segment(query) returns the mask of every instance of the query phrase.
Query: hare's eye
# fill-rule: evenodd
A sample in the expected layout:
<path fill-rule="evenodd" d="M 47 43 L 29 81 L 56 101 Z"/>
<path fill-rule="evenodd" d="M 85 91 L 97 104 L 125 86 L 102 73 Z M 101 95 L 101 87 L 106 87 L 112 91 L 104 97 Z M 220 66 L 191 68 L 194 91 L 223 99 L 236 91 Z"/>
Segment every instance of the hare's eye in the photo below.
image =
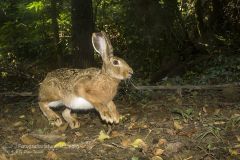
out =
<path fill-rule="evenodd" d="M 113 65 L 118 65 L 119 63 L 119 61 L 117 60 L 113 60 Z"/>

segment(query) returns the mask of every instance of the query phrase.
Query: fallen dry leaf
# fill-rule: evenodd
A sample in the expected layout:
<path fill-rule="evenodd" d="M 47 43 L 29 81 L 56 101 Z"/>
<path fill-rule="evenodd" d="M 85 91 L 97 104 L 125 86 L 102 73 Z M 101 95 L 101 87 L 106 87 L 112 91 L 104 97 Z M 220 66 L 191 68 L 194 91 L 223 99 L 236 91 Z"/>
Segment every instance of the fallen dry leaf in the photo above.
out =
<path fill-rule="evenodd" d="M 144 129 L 149 128 L 148 125 L 144 124 L 142 124 L 141 128 Z"/>
<path fill-rule="evenodd" d="M 155 156 L 159 156 L 163 154 L 164 150 L 159 148 L 155 148 L 157 149 L 154 149 L 153 153 Z"/>
<path fill-rule="evenodd" d="M 135 122 L 131 122 L 129 125 L 128 130 L 134 129 L 138 128 L 138 127 Z"/>
<path fill-rule="evenodd" d="M 46 154 L 46 159 L 49 160 L 57 160 L 58 158 L 57 154 L 56 153 L 52 151 L 48 151 L 47 156 Z"/>
<path fill-rule="evenodd" d="M 15 122 L 13 125 L 14 127 L 18 127 L 23 125 L 25 124 L 21 121 L 17 121 L 19 122 Z"/>
<path fill-rule="evenodd" d="M 172 135 L 170 136 L 176 135 L 176 130 L 170 129 L 167 128 L 166 131 L 167 134 Z"/>
<path fill-rule="evenodd" d="M 180 142 L 176 142 L 174 143 L 168 143 L 165 148 L 165 153 L 169 155 L 170 154 L 179 152 L 179 151 L 183 146 L 184 145 Z"/>
<path fill-rule="evenodd" d="M 133 146 L 135 148 L 141 148 L 141 145 L 145 143 L 142 139 L 136 139 L 132 144 L 131 142 L 131 146 Z"/>
<path fill-rule="evenodd" d="M 175 101 L 178 105 L 182 105 L 182 99 L 180 98 L 176 98 Z"/>
<path fill-rule="evenodd" d="M 99 134 L 98 139 L 101 143 L 102 142 L 106 139 L 109 139 L 111 137 L 104 132 L 106 131 L 101 130 Z"/>
<path fill-rule="evenodd" d="M 117 137 L 123 137 L 124 135 L 125 134 L 117 131 L 112 131 L 111 133 L 111 137 L 114 137 L 112 138 Z"/>
<path fill-rule="evenodd" d="M 180 123 L 179 121 L 174 120 L 173 124 L 174 122 L 174 128 L 177 130 L 182 130 L 183 128 L 183 127 Z"/>
<path fill-rule="evenodd" d="M 137 121 L 138 117 L 137 115 L 133 115 L 130 117 L 130 121 L 134 123 L 135 122 Z"/>
<path fill-rule="evenodd" d="M 215 109 L 214 113 L 212 114 L 216 115 L 219 115 L 220 111 L 220 109 Z"/>
<path fill-rule="evenodd" d="M 63 141 L 56 143 L 54 146 L 54 148 L 62 148 L 67 146 L 68 145 L 64 142 Z"/>
<path fill-rule="evenodd" d="M 152 160 L 164 160 L 159 156 L 155 156 L 150 159 Z"/>
<path fill-rule="evenodd" d="M 190 138 L 191 137 L 193 137 L 191 136 L 197 132 L 196 128 L 187 128 L 189 129 L 185 129 L 185 130 L 178 133 L 178 135 L 182 136 L 186 136 Z"/>
<path fill-rule="evenodd" d="M 24 119 L 25 117 L 25 115 L 20 115 L 19 117 L 20 119 Z"/>
<path fill-rule="evenodd" d="M 236 148 L 240 149 L 240 144 L 236 144 L 235 146 L 234 144 L 234 148 Z M 240 150 L 239 151 L 240 153 Z"/>
<path fill-rule="evenodd" d="M 5 154 L 0 154 L 0 160 L 8 160 Z"/>
<path fill-rule="evenodd" d="M 227 123 L 224 121 L 217 121 L 212 124 L 219 125 L 223 125 Z"/>
<path fill-rule="evenodd" d="M 207 111 L 206 107 L 203 107 L 202 109 L 204 113 L 207 113 Z"/>
<path fill-rule="evenodd" d="M 162 146 L 160 145 L 164 145 L 167 144 L 167 140 L 162 138 L 160 140 L 159 138 L 158 145 Z"/>
<path fill-rule="evenodd" d="M 146 143 L 141 139 L 136 139 L 132 144 L 131 142 L 131 146 L 133 146 L 135 148 L 141 148 L 146 151 L 148 147 Z"/>
<path fill-rule="evenodd" d="M 25 134 L 20 138 L 23 143 L 23 144 L 32 145 L 40 143 L 41 142 L 37 139 L 27 134 Z"/>
<path fill-rule="evenodd" d="M 79 132 L 75 132 L 75 134 L 78 138 L 79 137 L 83 136 L 83 133 Z"/>
<path fill-rule="evenodd" d="M 235 156 L 240 155 L 240 151 L 239 151 L 236 149 L 231 149 L 230 147 L 229 152 L 232 156 Z"/>
<path fill-rule="evenodd" d="M 36 109 L 35 108 L 31 108 L 31 112 L 34 113 L 36 112 Z"/>
<path fill-rule="evenodd" d="M 125 121 L 129 118 L 130 114 L 125 114 L 127 115 L 120 115 L 120 119 L 119 117 L 120 122 L 121 122 Z"/>
<path fill-rule="evenodd" d="M 240 142 L 240 136 L 238 135 L 236 135 L 237 141 Z"/>
<path fill-rule="evenodd" d="M 26 130 L 28 129 L 24 126 L 20 126 L 18 129 L 19 132 L 21 132 L 25 130 Z"/>
<path fill-rule="evenodd" d="M 121 145 L 125 148 L 129 147 L 131 143 L 131 140 L 129 139 L 124 139 L 123 141 L 122 139 Z"/>
<path fill-rule="evenodd" d="M 133 160 L 139 160 L 139 157 L 134 156 L 130 159 Z"/>

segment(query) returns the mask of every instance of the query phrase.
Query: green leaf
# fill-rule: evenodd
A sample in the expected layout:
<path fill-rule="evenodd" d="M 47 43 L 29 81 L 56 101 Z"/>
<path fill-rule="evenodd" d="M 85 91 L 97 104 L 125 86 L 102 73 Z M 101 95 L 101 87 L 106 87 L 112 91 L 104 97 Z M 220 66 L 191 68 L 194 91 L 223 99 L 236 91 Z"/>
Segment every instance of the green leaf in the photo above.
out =
<path fill-rule="evenodd" d="M 30 10 L 34 10 L 36 12 L 42 11 L 44 7 L 44 5 L 42 1 L 36 1 L 29 3 L 26 7 L 26 9 Z"/>

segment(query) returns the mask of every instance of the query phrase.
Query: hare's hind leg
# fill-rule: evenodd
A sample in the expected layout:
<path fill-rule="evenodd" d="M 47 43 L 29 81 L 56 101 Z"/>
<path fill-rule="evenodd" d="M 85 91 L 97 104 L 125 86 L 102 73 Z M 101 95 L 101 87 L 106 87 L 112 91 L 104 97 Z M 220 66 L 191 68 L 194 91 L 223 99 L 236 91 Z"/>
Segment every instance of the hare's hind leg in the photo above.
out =
<path fill-rule="evenodd" d="M 40 108 L 43 113 L 47 118 L 48 120 L 54 124 L 59 127 L 60 125 L 61 127 L 62 122 L 61 118 L 49 107 L 48 102 L 39 102 L 39 104 Z"/>
<path fill-rule="evenodd" d="M 76 118 L 71 115 L 71 110 L 68 108 L 66 108 L 62 113 L 63 118 L 66 120 L 69 125 L 70 125 L 71 129 L 78 128 L 80 127 L 80 123 L 79 122 Z"/>

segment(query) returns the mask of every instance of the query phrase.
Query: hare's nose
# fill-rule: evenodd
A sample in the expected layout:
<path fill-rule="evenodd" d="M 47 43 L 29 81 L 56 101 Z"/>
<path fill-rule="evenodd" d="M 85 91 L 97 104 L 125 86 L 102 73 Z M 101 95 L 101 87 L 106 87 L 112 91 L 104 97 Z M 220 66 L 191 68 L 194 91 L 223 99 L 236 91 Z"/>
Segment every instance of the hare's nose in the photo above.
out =
<path fill-rule="evenodd" d="M 132 76 L 133 72 L 132 70 L 128 72 L 130 73 L 128 74 L 131 74 Z"/>
<path fill-rule="evenodd" d="M 129 71 L 129 75 L 133 76 L 131 75 L 133 75 L 133 70 L 131 68 Z"/>

